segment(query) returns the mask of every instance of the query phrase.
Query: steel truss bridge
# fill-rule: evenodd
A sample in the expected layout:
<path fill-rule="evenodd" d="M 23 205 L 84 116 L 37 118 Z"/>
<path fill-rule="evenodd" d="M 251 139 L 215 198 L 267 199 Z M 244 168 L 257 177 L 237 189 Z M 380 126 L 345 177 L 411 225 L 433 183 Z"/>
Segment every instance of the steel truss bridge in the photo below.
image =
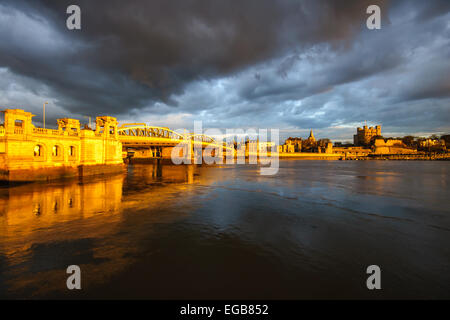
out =
<path fill-rule="evenodd" d="M 209 136 L 202 134 L 181 134 L 169 129 L 165 127 L 149 126 L 144 123 L 131 123 L 121 125 L 117 130 L 119 139 L 124 147 L 135 148 L 164 147 L 173 147 L 183 142 L 190 142 L 196 145 L 201 145 L 205 147 L 209 146 L 218 148 L 221 147 L 225 150 L 234 150 L 222 143 L 217 143 L 215 139 Z"/>

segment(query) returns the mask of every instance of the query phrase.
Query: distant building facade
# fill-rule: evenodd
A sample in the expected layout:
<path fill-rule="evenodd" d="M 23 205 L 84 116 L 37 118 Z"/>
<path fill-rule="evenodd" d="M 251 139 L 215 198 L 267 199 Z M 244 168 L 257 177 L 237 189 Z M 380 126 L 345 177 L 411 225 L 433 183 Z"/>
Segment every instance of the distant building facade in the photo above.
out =
<path fill-rule="evenodd" d="M 327 139 L 322 139 L 317 141 L 314 136 L 312 129 L 307 139 L 303 139 L 300 137 L 290 137 L 286 139 L 284 144 L 278 147 L 278 151 L 281 153 L 298 153 L 302 152 L 317 153 L 333 153 L 333 147 L 331 142 Z"/>
<path fill-rule="evenodd" d="M 280 146 L 281 147 L 279 151 L 282 152 L 290 153 L 297 152 L 301 152 L 302 148 L 302 138 L 300 137 L 293 137 L 295 138 L 289 137 L 290 138 L 286 139 L 284 145 Z"/>
<path fill-rule="evenodd" d="M 424 148 L 432 147 L 437 146 L 441 146 L 445 147 L 445 140 L 442 139 L 438 140 L 440 139 L 425 138 L 427 139 L 419 140 L 419 147 Z"/>

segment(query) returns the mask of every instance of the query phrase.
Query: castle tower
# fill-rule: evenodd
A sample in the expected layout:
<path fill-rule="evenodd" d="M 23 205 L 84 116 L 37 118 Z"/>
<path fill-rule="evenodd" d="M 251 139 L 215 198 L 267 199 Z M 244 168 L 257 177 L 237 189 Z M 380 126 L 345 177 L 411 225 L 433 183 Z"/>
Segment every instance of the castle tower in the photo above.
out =
<path fill-rule="evenodd" d="M 367 125 L 364 125 L 363 128 L 357 128 L 357 132 L 354 136 L 354 145 L 359 146 L 371 144 L 370 143 L 373 137 L 377 136 L 381 136 L 381 127 L 382 126 L 378 125 L 374 127 L 367 127 Z"/>

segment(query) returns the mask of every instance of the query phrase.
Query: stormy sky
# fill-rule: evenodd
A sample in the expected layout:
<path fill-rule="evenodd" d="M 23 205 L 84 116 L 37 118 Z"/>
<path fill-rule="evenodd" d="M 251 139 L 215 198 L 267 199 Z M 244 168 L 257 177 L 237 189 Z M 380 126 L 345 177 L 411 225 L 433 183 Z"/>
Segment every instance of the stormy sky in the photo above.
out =
<path fill-rule="evenodd" d="M 343 141 L 351 140 L 356 126 L 381 124 L 384 136 L 445 134 L 450 132 L 450 0 L 413 1 L 338 0 L 177 0 L 89 1 L 1 0 L 0 5 L 0 108 L 23 108 L 36 114 L 34 124 L 40 125 L 42 118 L 42 103 L 47 100 L 47 125 L 53 125 L 58 117 L 74 117 L 86 122 L 85 116 L 114 115 L 122 122 L 144 122 L 153 125 L 192 129 L 194 120 L 203 120 L 203 128 L 279 128 L 281 137 L 306 136 L 312 127 L 317 137 Z M 381 7 L 382 23 L 380 30 L 368 30 L 366 26 L 366 8 L 373 3 Z M 76 3 L 81 9 L 81 30 L 68 30 L 66 26 L 66 7 Z"/>

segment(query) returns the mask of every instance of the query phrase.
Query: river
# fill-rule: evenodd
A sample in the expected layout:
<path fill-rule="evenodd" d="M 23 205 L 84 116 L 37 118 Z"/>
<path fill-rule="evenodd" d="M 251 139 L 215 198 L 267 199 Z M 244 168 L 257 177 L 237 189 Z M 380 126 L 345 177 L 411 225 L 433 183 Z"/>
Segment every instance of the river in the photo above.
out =
<path fill-rule="evenodd" d="M 261 176 L 257 165 L 179 166 L 158 163 L 127 166 L 126 174 L 77 180 L 0 187 L 0 298 L 138 298 L 161 299 L 361 299 L 450 298 L 450 161 L 313 161 L 281 160 L 278 175 Z M 78 265 L 81 270 L 82 290 L 68 290 L 66 285 L 68 265 Z M 368 265 L 378 265 L 381 270 L 381 290 L 368 290 L 366 285 Z"/>

